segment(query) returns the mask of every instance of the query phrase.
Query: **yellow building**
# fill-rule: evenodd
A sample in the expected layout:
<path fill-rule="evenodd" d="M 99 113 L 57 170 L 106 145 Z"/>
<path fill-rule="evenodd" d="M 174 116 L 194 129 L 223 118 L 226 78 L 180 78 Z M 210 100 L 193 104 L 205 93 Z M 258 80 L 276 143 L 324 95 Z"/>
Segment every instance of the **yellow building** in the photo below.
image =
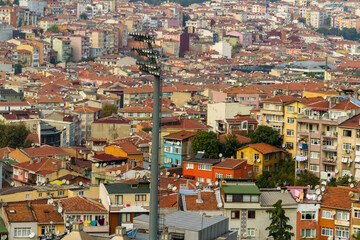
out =
<path fill-rule="evenodd" d="M 135 145 L 129 142 L 124 142 L 126 143 L 122 143 L 119 145 L 110 145 L 105 147 L 105 154 L 108 154 L 117 157 L 124 157 L 128 158 L 128 163 L 132 164 L 135 163 L 137 167 L 138 166 L 142 166 L 143 156 L 143 152 L 139 150 L 138 149 Z"/>
<path fill-rule="evenodd" d="M 39 56 L 40 52 L 39 47 L 31 43 L 24 43 L 24 44 L 17 46 L 18 51 L 19 50 L 21 49 L 23 50 L 27 50 L 31 52 L 32 56 L 32 66 L 34 67 L 38 67 L 39 65 Z"/>
<path fill-rule="evenodd" d="M 246 159 L 248 164 L 253 165 L 254 178 L 257 179 L 264 171 L 271 172 L 277 172 L 279 168 L 280 161 L 284 158 L 284 151 L 281 149 L 266 143 L 258 143 L 254 144 L 247 145 L 241 148 L 237 151 L 237 159 Z"/>
<path fill-rule="evenodd" d="M 303 114 L 303 107 L 309 104 L 321 101 L 324 99 L 321 97 L 315 97 L 313 98 L 298 98 L 292 101 L 285 103 L 283 109 L 284 113 L 284 117 L 283 140 L 283 145 L 292 156 L 296 156 L 296 140 L 297 132 L 296 134 L 297 124 L 297 116 Z"/>
<path fill-rule="evenodd" d="M 314 90 L 306 90 L 304 91 L 303 92 L 303 97 L 307 98 L 322 97 L 327 97 L 325 98 L 332 97 L 338 95 L 338 92 L 334 91 L 330 91 Z"/>

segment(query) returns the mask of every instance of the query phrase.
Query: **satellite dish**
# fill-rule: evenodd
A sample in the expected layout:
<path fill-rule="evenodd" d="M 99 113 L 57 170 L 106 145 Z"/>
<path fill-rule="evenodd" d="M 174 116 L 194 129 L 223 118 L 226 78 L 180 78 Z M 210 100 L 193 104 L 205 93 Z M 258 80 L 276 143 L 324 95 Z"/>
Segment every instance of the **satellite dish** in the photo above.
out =
<path fill-rule="evenodd" d="M 352 182 L 350 185 L 350 188 L 354 188 L 354 184 Z"/>
<path fill-rule="evenodd" d="M 116 175 L 120 175 L 121 173 L 120 169 L 119 171 L 118 169 L 116 172 Z"/>
<path fill-rule="evenodd" d="M 175 185 L 172 189 L 173 192 L 174 190 L 174 193 L 177 189 L 177 187 Z"/>
<path fill-rule="evenodd" d="M 321 193 L 321 190 L 320 189 L 316 189 L 315 193 L 318 195 L 322 194 Z"/>
<path fill-rule="evenodd" d="M 61 213 L 62 213 L 63 209 L 62 206 L 59 206 L 58 208 L 58 212 Z"/>
<path fill-rule="evenodd" d="M 111 171 L 111 175 L 115 175 L 115 172 L 113 171 Z"/>
<path fill-rule="evenodd" d="M 198 183 L 197 181 L 195 185 L 198 187 L 200 185 L 199 181 Z"/>
<path fill-rule="evenodd" d="M 59 235 L 60 233 L 59 229 L 57 232 L 56 230 L 56 234 Z"/>
<path fill-rule="evenodd" d="M 31 232 L 29 236 L 29 238 L 34 238 L 35 237 L 35 233 L 33 232 Z"/>
<path fill-rule="evenodd" d="M 2 235 L 1 238 L 1 240 L 6 240 L 7 239 L 7 235 Z"/>
<path fill-rule="evenodd" d="M 11 186 L 14 186 L 16 184 L 13 182 L 11 182 Z"/>
<path fill-rule="evenodd" d="M 296 201 L 297 202 L 299 203 L 300 202 L 300 198 L 297 198 Z"/>
<path fill-rule="evenodd" d="M 79 185 L 82 186 L 83 184 L 82 180 L 81 182 L 80 180 Z"/>
<path fill-rule="evenodd" d="M 68 181 L 67 179 L 66 184 L 69 185 L 69 180 Z"/>
<path fill-rule="evenodd" d="M 172 189 L 173 185 L 172 184 L 168 184 L 168 189 Z"/>
<path fill-rule="evenodd" d="M 348 182 L 351 182 L 353 180 L 350 178 L 349 177 Z"/>
<path fill-rule="evenodd" d="M 53 202 L 53 199 L 49 199 L 48 202 L 49 204 L 53 204 L 54 200 Z"/>
<path fill-rule="evenodd" d="M 213 186 L 214 185 L 212 181 L 211 183 L 210 181 L 209 186 Z"/>
<path fill-rule="evenodd" d="M 354 194 L 351 190 L 349 193 L 349 197 L 353 197 Z"/>
<path fill-rule="evenodd" d="M 321 201 L 322 199 L 322 195 L 319 195 L 317 198 L 318 201 Z"/>
<path fill-rule="evenodd" d="M 243 235 L 244 238 L 247 238 L 248 237 L 248 233 L 246 232 L 244 232 Z"/>
<path fill-rule="evenodd" d="M 326 190 L 325 186 L 322 186 L 321 189 L 322 193 L 323 192 Z"/>
<path fill-rule="evenodd" d="M 106 167 L 107 165 L 107 163 L 103 163 L 103 167 Z"/>
<path fill-rule="evenodd" d="M 218 186 L 219 184 L 219 182 L 217 181 L 215 181 L 215 186 Z"/>
<path fill-rule="evenodd" d="M 161 177 L 163 174 L 163 172 L 160 172 Z"/>
<path fill-rule="evenodd" d="M 222 208 L 223 205 L 220 201 L 217 205 L 218 208 Z"/>
<path fill-rule="evenodd" d="M 166 176 L 169 176 L 170 174 L 170 172 L 166 172 Z"/>
<path fill-rule="evenodd" d="M 62 179 L 62 182 L 66 183 L 66 179 Z"/>
<path fill-rule="evenodd" d="M 259 159 L 257 159 L 257 161 L 259 164 L 261 160 Z"/>
<path fill-rule="evenodd" d="M 95 163 L 95 166 L 98 167 L 101 165 L 99 163 Z"/>
<path fill-rule="evenodd" d="M 335 174 L 338 174 L 339 172 L 339 170 L 337 169 L 335 169 Z"/>
<path fill-rule="evenodd" d="M 223 155 L 221 152 L 219 155 L 220 159 Z"/>
<path fill-rule="evenodd" d="M 323 185 L 327 185 L 327 182 L 326 181 L 322 181 L 321 184 Z"/>

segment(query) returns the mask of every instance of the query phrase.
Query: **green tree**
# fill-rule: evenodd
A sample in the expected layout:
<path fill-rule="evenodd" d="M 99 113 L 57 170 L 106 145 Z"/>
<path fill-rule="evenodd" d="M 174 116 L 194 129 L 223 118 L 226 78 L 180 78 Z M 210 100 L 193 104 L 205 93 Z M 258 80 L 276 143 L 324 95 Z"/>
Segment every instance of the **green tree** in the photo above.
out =
<path fill-rule="evenodd" d="M 204 157 L 207 158 L 219 158 L 219 153 L 220 143 L 217 136 L 214 132 L 210 132 L 202 131 L 198 133 L 197 133 L 191 143 L 192 145 L 193 152 L 196 153 L 199 151 L 205 151 Z"/>
<path fill-rule="evenodd" d="M 243 146 L 243 144 L 238 141 L 236 137 L 236 134 L 232 134 L 225 136 L 225 143 L 223 144 L 221 144 L 221 153 L 224 155 L 222 156 L 228 158 L 232 157 L 236 157 L 236 153 L 239 148 Z"/>
<path fill-rule="evenodd" d="M 48 28 L 47 31 L 48 32 L 57 33 L 61 32 L 60 31 L 59 27 L 55 24 L 54 24 Z"/>
<path fill-rule="evenodd" d="M 6 5 L 9 6 L 11 5 L 11 2 L 8 0 L 6 0 Z"/>
<path fill-rule="evenodd" d="M 354 240 L 360 240 L 360 232 L 358 232 L 352 235 L 353 239 Z"/>
<path fill-rule="evenodd" d="M 141 129 L 143 130 L 141 131 L 147 132 L 148 133 L 152 131 L 152 127 L 145 127 Z"/>
<path fill-rule="evenodd" d="M 88 16 L 85 12 L 80 14 L 80 19 L 82 19 L 87 20 L 88 18 Z"/>
<path fill-rule="evenodd" d="M 102 111 L 102 116 L 105 117 L 113 115 L 111 114 L 116 114 L 117 112 L 117 106 L 116 106 L 112 104 L 107 104 L 103 106 Z"/>
<path fill-rule="evenodd" d="M 274 188 L 275 186 L 275 185 L 272 179 L 272 174 L 270 172 L 266 171 L 264 171 L 258 178 L 256 181 L 256 185 L 260 188 Z"/>
<path fill-rule="evenodd" d="M 340 177 L 336 180 L 336 185 L 346 185 L 346 186 L 350 184 L 350 183 L 355 184 L 356 184 L 355 178 L 352 175 L 351 177 L 347 175 Z"/>
<path fill-rule="evenodd" d="M 5 4 L 6 3 L 2 0 L 0 0 L 0 6 L 4 6 Z"/>
<path fill-rule="evenodd" d="M 253 132 L 248 134 L 247 136 L 251 139 L 251 143 L 267 143 L 269 144 L 277 147 L 281 147 L 282 141 L 279 135 L 279 132 L 268 126 L 262 125 L 261 125 L 257 127 L 257 129 Z"/>
<path fill-rule="evenodd" d="M 22 73 L 22 65 L 20 64 L 15 64 L 14 74 L 15 72 L 15 74 L 19 74 Z"/>
<path fill-rule="evenodd" d="M 19 0 L 14 0 L 13 3 L 14 5 L 18 5 L 19 7 Z"/>
<path fill-rule="evenodd" d="M 298 18 L 297 20 L 301 23 L 307 24 L 306 23 L 306 19 L 304 18 Z"/>
<path fill-rule="evenodd" d="M 182 21 L 183 26 L 186 26 L 186 21 L 190 20 L 191 19 L 189 15 L 185 14 L 183 14 L 183 23 Z"/>
<path fill-rule="evenodd" d="M 296 185 L 299 186 L 309 186 L 307 185 L 314 186 L 319 185 L 320 181 L 320 179 L 312 173 L 310 172 L 307 172 L 300 174 L 297 180 L 296 181 Z"/>
<path fill-rule="evenodd" d="M 288 222 L 290 218 L 285 215 L 285 211 L 282 207 L 282 200 L 279 200 L 273 205 L 274 209 L 267 210 L 267 213 L 271 214 L 271 221 L 270 225 L 265 229 L 270 231 L 269 232 L 269 237 L 273 237 L 276 240 L 290 240 L 293 235 L 294 237 L 294 233 L 290 232 L 290 231 L 294 228 L 290 225 L 286 223 Z"/>
<path fill-rule="evenodd" d="M 25 141 L 29 133 L 29 131 L 26 127 L 24 123 L 6 124 L 2 121 L 0 124 L 0 148 L 7 147 L 17 148 L 22 147 L 25 145 Z"/>
<path fill-rule="evenodd" d="M 289 157 L 287 159 L 281 162 L 280 163 L 280 170 L 274 175 L 273 179 L 272 179 L 275 185 L 279 186 L 283 186 L 288 185 L 292 186 L 294 185 L 295 177 L 295 164 L 294 160 Z"/>

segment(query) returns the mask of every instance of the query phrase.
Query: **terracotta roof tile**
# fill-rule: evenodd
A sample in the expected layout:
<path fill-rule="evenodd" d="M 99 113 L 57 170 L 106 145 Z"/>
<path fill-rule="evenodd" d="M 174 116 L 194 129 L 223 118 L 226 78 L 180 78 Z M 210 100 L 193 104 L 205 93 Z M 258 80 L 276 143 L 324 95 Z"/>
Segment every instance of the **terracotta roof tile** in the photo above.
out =
<path fill-rule="evenodd" d="M 164 136 L 164 138 L 169 139 L 180 140 L 184 140 L 192 137 L 196 135 L 197 133 L 195 132 L 185 131 L 182 131 L 174 133 Z"/>
<path fill-rule="evenodd" d="M 64 198 L 56 201 L 60 201 L 62 203 L 64 211 L 68 213 L 77 213 L 81 212 L 98 213 L 106 213 L 107 211 L 104 206 L 100 203 L 90 199 L 83 197 L 77 196 L 69 198 Z"/>
<path fill-rule="evenodd" d="M 185 205 L 187 211 L 191 211 L 210 210 L 219 210 L 218 206 L 217 208 L 218 203 L 216 199 L 216 196 L 214 192 L 201 192 L 201 198 L 203 202 L 202 203 L 198 203 L 197 204 L 196 199 L 198 199 L 198 194 L 188 194 L 184 195 Z"/>
<path fill-rule="evenodd" d="M 322 201 L 322 207 L 326 207 L 342 209 L 346 209 L 350 210 L 352 206 L 352 203 L 356 201 L 355 200 L 351 200 L 349 194 L 349 192 L 360 192 L 360 190 L 352 188 L 344 187 L 326 187 L 326 192 L 323 196 Z"/>
<path fill-rule="evenodd" d="M 32 148 L 27 148 L 23 149 L 23 153 L 24 152 L 30 157 L 36 157 L 47 156 L 64 155 L 68 155 L 68 153 L 60 148 L 52 146 L 46 145 L 41 145 L 43 146 Z"/>
<path fill-rule="evenodd" d="M 64 223 L 64 220 L 62 216 L 58 211 L 54 210 L 54 207 L 51 205 L 45 204 L 47 205 L 34 205 L 32 206 L 36 216 L 39 224 L 44 223 L 48 223 L 52 222 L 57 223 Z"/>
<path fill-rule="evenodd" d="M 281 149 L 266 143 L 257 143 L 255 144 L 251 144 L 242 148 L 241 149 L 245 148 L 250 147 L 262 153 L 262 154 L 266 154 L 270 153 L 284 151 Z"/>
<path fill-rule="evenodd" d="M 37 221 L 37 219 L 35 215 L 33 210 L 26 205 L 22 204 L 23 205 L 9 205 L 8 207 L 4 207 L 5 212 L 7 216 L 9 222 L 33 222 Z"/>
<path fill-rule="evenodd" d="M 236 159 L 226 158 L 226 159 L 214 165 L 213 168 L 221 168 L 232 169 L 236 169 L 240 167 L 243 163 L 247 162 L 246 160 Z"/>
<path fill-rule="evenodd" d="M 178 195 L 176 192 L 175 194 L 171 194 L 159 197 L 159 204 L 161 208 L 177 208 L 178 204 L 177 202 L 178 200 Z"/>
<path fill-rule="evenodd" d="M 296 97 L 290 96 L 283 95 L 279 96 L 275 96 L 275 97 L 263 100 L 263 102 L 267 102 L 280 103 L 284 103 L 292 101 L 296 99 Z"/>
<path fill-rule="evenodd" d="M 236 135 L 236 140 L 240 142 L 241 143 L 250 143 L 251 139 L 241 135 L 237 134 Z M 226 136 L 228 135 L 223 134 L 222 136 L 221 134 L 219 138 L 220 142 L 221 143 L 225 143 L 226 141 Z"/>
<path fill-rule="evenodd" d="M 351 110 L 360 109 L 360 107 L 357 105 L 353 103 L 352 103 L 350 99 L 346 99 L 348 100 L 345 100 L 339 103 L 330 109 L 345 110 Z"/>

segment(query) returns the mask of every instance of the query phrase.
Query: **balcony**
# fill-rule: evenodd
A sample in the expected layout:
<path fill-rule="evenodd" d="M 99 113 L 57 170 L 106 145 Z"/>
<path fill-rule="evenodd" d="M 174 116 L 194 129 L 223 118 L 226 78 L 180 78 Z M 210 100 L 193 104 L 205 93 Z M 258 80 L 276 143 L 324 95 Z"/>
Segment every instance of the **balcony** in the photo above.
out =
<path fill-rule="evenodd" d="M 332 158 L 330 159 L 323 159 L 323 164 L 328 165 L 337 165 L 337 159 L 336 158 Z"/>
<path fill-rule="evenodd" d="M 329 145 L 323 145 L 323 148 L 322 149 L 326 151 L 337 151 L 337 146 Z"/>
<path fill-rule="evenodd" d="M 322 133 L 323 137 L 332 138 L 337 138 L 338 134 L 337 132 L 327 131 L 323 131 Z"/>
<path fill-rule="evenodd" d="M 106 224 L 102 226 L 84 226 L 83 228 L 84 232 L 91 233 L 105 233 L 109 232 L 109 226 L 110 225 Z"/>
<path fill-rule="evenodd" d="M 125 208 L 130 208 L 131 206 L 131 211 L 134 212 L 148 212 L 150 208 L 149 205 L 149 204 L 150 203 L 141 201 L 139 202 L 129 202 L 121 204 L 111 204 L 110 207 L 110 212 L 118 212 L 124 209 Z"/>

